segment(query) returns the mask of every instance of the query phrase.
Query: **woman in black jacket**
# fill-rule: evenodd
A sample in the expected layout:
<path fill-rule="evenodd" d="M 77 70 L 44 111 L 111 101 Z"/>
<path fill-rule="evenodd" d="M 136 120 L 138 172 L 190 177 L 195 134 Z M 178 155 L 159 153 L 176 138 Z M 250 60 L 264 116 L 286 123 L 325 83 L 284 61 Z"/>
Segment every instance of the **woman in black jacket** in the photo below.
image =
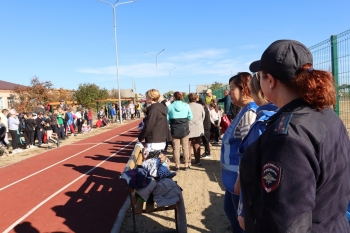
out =
<path fill-rule="evenodd" d="M 146 147 L 149 152 L 154 151 L 160 151 L 164 149 L 167 141 L 171 141 L 167 119 L 167 115 L 168 111 L 167 107 L 163 103 L 158 103 L 160 96 L 159 90 L 152 89 L 146 92 L 146 101 L 151 105 L 147 109 L 146 117 L 143 119 L 144 125 L 138 137 L 138 139 L 141 143 L 144 139 L 146 143 Z"/>

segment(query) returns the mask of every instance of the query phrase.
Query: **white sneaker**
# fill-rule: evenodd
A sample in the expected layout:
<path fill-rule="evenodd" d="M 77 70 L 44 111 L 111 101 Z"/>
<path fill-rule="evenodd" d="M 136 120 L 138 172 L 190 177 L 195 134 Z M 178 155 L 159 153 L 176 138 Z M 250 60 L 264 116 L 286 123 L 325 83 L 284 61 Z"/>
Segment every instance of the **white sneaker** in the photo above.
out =
<path fill-rule="evenodd" d="M 23 149 L 18 148 L 18 150 L 17 148 L 18 152 L 23 152 Z"/>
<path fill-rule="evenodd" d="M 201 159 L 211 159 L 212 158 L 210 154 L 206 154 L 202 156 Z"/>
<path fill-rule="evenodd" d="M 18 149 L 14 149 L 13 151 L 12 149 L 12 154 L 15 154 L 19 152 Z"/>
<path fill-rule="evenodd" d="M 30 149 L 35 148 L 37 147 L 33 145 L 30 145 Z"/>

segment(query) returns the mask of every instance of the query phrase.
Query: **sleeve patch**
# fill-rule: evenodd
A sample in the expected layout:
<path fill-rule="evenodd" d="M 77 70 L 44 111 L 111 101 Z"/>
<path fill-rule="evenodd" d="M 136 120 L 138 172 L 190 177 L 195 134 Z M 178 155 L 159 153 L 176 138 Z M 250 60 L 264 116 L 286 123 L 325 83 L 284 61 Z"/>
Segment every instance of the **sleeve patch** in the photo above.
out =
<path fill-rule="evenodd" d="M 273 191 L 279 186 L 281 179 L 281 173 L 282 169 L 279 164 L 278 164 L 274 162 L 268 162 L 263 166 L 262 173 L 262 185 L 264 189 L 267 193 L 269 193 Z"/>

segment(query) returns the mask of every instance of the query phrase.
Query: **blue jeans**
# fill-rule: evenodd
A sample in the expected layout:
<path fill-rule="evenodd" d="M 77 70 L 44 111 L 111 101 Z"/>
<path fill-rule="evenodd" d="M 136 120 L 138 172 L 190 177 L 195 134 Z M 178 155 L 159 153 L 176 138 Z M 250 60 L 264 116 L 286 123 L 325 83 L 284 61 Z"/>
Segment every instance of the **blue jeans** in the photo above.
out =
<path fill-rule="evenodd" d="M 244 231 L 240 228 L 239 223 L 237 219 L 237 212 L 239 200 L 239 195 L 234 194 L 226 190 L 224 200 L 224 210 L 229 221 L 230 221 L 233 233 L 243 233 Z"/>
<path fill-rule="evenodd" d="M 64 128 L 64 124 L 60 124 L 60 128 L 58 128 L 58 134 L 59 138 L 63 139 L 64 138 L 65 138 L 64 132 L 65 134 Z"/>

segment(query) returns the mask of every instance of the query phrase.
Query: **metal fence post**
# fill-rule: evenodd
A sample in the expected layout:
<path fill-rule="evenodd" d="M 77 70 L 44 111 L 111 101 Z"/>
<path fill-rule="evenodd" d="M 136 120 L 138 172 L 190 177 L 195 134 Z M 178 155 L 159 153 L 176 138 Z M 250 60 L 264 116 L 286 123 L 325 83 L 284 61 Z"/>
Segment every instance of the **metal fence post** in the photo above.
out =
<path fill-rule="evenodd" d="M 339 117 L 340 112 L 339 97 L 339 85 L 338 76 L 339 72 L 338 67 L 338 50 L 337 35 L 332 35 L 330 39 L 331 39 L 331 55 L 332 69 L 332 73 L 334 78 L 336 90 L 336 101 L 335 112 Z"/>

